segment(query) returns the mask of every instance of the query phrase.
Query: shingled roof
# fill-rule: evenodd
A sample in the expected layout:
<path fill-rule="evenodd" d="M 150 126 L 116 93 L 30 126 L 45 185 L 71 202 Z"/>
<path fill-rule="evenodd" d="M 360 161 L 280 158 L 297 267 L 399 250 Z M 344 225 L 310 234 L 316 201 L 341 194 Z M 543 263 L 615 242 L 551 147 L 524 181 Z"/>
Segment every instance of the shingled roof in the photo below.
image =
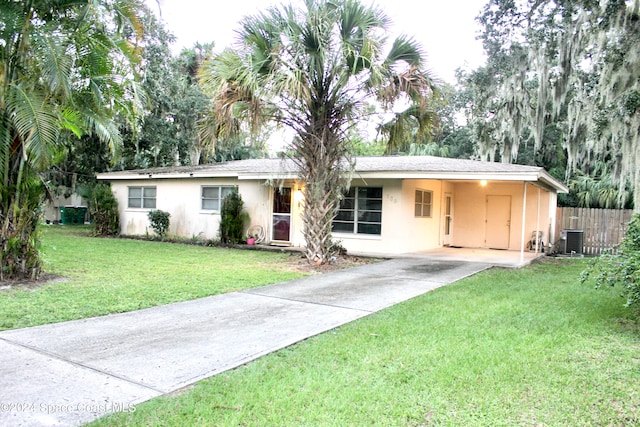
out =
<path fill-rule="evenodd" d="M 355 157 L 354 177 L 370 178 L 413 179 L 480 180 L 521 181 L 536 182 L 560 192 L 568 192 L 567 186 L 549 174 L 541 167 L 429 156 L 386 156 L 382 157 Z M 98 180 L 121 180 L 181 178 L 196 177 L 235 177 L 242 179 L 296 178 L 298 168 L 291 159 L 248 159 L 203 165 L 155 168 L 113 172 L 98 174 Z"/>

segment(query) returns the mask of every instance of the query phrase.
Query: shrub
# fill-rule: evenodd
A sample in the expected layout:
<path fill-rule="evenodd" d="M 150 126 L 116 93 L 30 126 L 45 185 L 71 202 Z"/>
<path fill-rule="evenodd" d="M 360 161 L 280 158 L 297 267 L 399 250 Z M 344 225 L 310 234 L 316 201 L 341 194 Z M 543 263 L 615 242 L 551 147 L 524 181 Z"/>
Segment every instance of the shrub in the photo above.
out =
<path fill-rule="evenodd" d="M 90 207 L 89 207 L 95 235 L 108 236 L 118 235 L 120 230 L 118 203 L 111 190 L 110 186 L 105 184 L 98 184 L 92 190 L 90 194 Z"/>
<path fill-rule="evenodd" d="M 640 306 L 640 214 L 635 214 L 630 222 L 626 233 L 619 247 L 618 253 L 607 253 L 594 260 L 581 275 L 580 282 L 584 282 L 590 279 L 594 281 L 597 288 L 603 285 L 616 286 L 621 286 L 623 290 L 623 295 L 627 300 L 626 306 Z"/>
<path fill-rule="evenodd" d="M 155 233 L 161 237 L 164 237 L 169 227 L 170 223 L 170 213 L 165 211 L 159 210 L 153 210 L 149 212 L 148 217 L 150 221 L 151 226 Z"/>
<path fill-rule="evenodd" d="M 229 243 L 236 244 L 242 242 L 244 239 L 243 233 L 249 215 L 243 212 L 244 203 L 239 193 L 235 190 L 224 198 L 221 209 L 220 231 L 220 238 L 223 243 Z"/>

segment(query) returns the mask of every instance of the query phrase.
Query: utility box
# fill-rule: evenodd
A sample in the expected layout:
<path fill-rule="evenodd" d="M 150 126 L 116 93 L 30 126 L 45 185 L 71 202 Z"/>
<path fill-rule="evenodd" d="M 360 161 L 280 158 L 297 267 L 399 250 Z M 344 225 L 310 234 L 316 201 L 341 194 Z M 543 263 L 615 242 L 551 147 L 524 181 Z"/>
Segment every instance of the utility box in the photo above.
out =
<path fill-rule="evenodd" d="M 583 254 L 584 240 L 584 234 L 583 230 L 577 229 L 566 229 L 562 231 L 562 237 L 561 237 L 564 241 L 564 254 L 574 254 L 581 255 Z"/>

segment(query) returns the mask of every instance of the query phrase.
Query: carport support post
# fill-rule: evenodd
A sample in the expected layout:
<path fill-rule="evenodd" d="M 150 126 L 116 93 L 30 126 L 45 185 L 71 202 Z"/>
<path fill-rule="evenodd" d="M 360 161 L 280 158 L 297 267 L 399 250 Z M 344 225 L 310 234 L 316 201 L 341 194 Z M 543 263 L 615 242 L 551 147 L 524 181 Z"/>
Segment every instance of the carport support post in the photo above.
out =
<path fill-rule="evenodd" d="M 537 213 L 536 232 L 536 249 L 535 247 L 536 254 L 538 253 L 540 245 L 540 240 L 539 236 L 540 228 L 540 214 L 541 194 L 540 187 L 538 187 L 537 209 Z"/>
<path fill-rule="evenodd" d="M 524 184 L 523 195 L 523 211 L 522 216 L 521 239 L 521 243 L 520 264 L 524 264 L 524 255 L 525 233 L 526 210 L 527 196 L 527 183 L 525 180 Z"/>

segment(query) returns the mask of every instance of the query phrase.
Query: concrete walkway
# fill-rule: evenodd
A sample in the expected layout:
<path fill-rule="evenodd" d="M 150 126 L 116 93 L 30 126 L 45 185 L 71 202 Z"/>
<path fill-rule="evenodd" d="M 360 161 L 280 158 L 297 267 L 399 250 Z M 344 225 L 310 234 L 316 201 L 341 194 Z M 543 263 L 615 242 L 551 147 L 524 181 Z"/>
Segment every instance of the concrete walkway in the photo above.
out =
<path fill-rule="evenodd" d="M 134 410 L 136 404 L 179 389 L 208 377 L 244 364 L 261 356 L 486 269 L 492 264 L 419 258 L 396 259 L 240 292 L 236 292 L 132 312 L 16 330 L 0 332 L 0 426 L 65 426 L 80 425 L 108 413 Z"/>

